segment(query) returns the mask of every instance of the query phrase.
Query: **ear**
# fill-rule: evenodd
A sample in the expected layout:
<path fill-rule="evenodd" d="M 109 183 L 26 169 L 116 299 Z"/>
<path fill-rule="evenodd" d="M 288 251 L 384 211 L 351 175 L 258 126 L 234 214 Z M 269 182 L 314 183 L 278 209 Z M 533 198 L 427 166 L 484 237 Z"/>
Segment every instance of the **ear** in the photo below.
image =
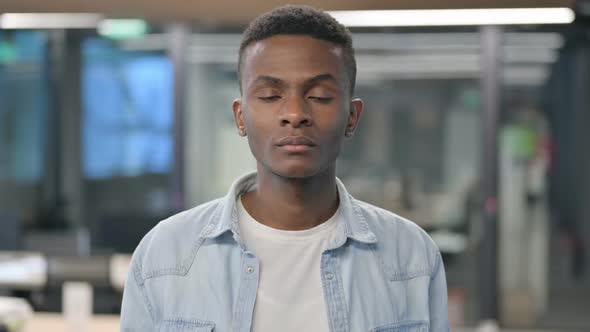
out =
<path fill-rule="evenodd" d="M 241 98 L 236 98 L 233 102 L 232 106 L 233 110 L 234 119 L 238 130 L 241 135 L 242 131 L 244 134 L 246 129 L 245 127 L 245 123 L 243 117 L 242 105 L 242 101 Z"/>
<path fill-rule="evenodd" d="M 350 103 L 349 114 L 348 121 L 345 133 L 346 137 L 351 137 L 358 125 L 363 111 L 364 105 L 362 99 L 353 99 Z"/>

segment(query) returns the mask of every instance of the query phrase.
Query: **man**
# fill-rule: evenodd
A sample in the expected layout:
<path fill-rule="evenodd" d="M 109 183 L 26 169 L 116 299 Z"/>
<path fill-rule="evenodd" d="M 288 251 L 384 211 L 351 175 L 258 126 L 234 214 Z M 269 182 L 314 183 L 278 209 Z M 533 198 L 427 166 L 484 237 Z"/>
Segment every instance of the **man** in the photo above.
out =
<path fill-rule="evenodd" d="M 335 175 L 336 162 L 343 140 L 353 135 L 363 110 L 362 100 L 352 99 L 356 68 L 350 33 L 329 15 L 309 7 L 285 6 L 260 16 L 245 31 L 240 51 L 238 68 L 241 97 L 233 102 L 233 111 L 239 135 L 246 137 L 257 163 L 257 172 L 246 175 L 235 181 L 226 197 L 196 207 L 165 220 L 148 233 L 134 253 L 124 293 L 121 325 L 125 331 L 370 331 L 448 331 L 446 281 L 440 253 L 426 233 L 414 224 L 389 212 L 354 199 Z"/>

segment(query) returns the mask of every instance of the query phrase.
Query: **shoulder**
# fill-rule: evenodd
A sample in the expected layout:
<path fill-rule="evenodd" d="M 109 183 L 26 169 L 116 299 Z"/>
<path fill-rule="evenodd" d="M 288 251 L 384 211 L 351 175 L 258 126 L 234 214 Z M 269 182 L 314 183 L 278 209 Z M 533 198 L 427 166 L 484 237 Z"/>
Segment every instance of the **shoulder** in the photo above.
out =
<path fill-rule="evenodd" d="M 375 246 L 377 252 L 382 258 L 385 264 L 391 265 L 392 273 L 401 277 L 405 275 L 410 278 L 412 275 L 431 274 L 436 270 L 439 263 L 440 257 L 439 249 L 429 235 L 415 223 L 390 211 L 384 209 L 359 200 L 355 200 L 358 208 L 366 220 L 369 227 L 377 237 L 377 242 Z"/>
<path fill-rule="evenodd" d="M 174 215 L 160 222 L 144 236 L 133 254 L 131 268 L 136 269 L 135 274 L 137 281 L 141 283 L 146 279 L 169 274 L 182 275 L 186 274 L 203 239 L 200 235 L 204 227 L 214 218 L 218 217 L 222 203 L 222 199 L 216 199 Z"/>

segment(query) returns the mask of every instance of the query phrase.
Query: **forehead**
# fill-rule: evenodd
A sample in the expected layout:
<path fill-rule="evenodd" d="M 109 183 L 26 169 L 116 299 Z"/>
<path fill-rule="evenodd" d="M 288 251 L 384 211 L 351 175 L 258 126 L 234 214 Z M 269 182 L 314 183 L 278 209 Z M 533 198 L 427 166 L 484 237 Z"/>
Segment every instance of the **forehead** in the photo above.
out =
<path fill-rule="evenodd" d="M 267 75 L 286 80 L 295 79 L 302 77 L 311 77 L 319 74 L 330 73 L 339 80 L 345 78 L 345 68 L 342 47 L 333 43 L 308 36 L 296 35 L 277 35 L 251 44 L 245 49 L 242 60 L 242 77 L 245 84 L 261 75 Z"/>

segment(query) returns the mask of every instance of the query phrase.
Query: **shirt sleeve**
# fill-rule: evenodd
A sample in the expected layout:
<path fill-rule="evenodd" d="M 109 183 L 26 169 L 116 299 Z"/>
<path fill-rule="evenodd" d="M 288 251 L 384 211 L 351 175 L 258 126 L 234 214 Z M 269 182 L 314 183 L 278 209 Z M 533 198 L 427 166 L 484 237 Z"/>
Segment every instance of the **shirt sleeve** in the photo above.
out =
<path fill-rule="evenodd" d="M 440 332 L 450 331 L 448 315 L 448 305 L 447 286 L 444 266 L 442 260 L 441 254 L 437 251 L 436 261 L 434 267 L 429 290 L 429 300 L 430 322 L 430 330 Z"/>
<path fill-rule="evenodd" d="M 141 277 L 138 255 L 137 252 L 133 255 L 125 284 L 123 294 L 121 314 L 121 326 L 120 331 L 125 332 L 146 332 L 155 331 L 155 324 L 153 316 L 152 307 L 147 296 L 144 283 Z"/>

